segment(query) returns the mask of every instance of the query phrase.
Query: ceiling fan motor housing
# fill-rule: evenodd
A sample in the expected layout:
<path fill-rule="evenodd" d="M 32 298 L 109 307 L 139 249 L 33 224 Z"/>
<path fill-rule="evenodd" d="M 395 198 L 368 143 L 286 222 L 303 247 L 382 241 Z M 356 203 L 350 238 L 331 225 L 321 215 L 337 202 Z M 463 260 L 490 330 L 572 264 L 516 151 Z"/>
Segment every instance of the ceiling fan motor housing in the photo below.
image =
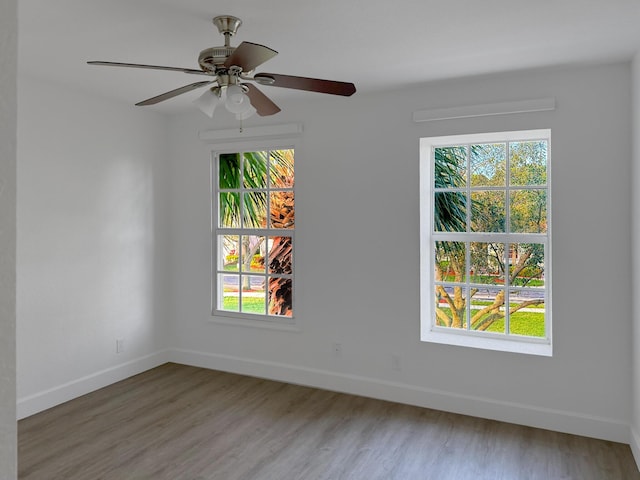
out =
<path fill-rule="evenodd" d="M 222 67 L 228 57 L 232 54 L 235 49 L 234 47 L 222 46 L 218 47 L 214 47 L 208 48 L 200 52 L 198 60 L 199 64 L 204 71 L 215 73 L 217 68 Z"/>

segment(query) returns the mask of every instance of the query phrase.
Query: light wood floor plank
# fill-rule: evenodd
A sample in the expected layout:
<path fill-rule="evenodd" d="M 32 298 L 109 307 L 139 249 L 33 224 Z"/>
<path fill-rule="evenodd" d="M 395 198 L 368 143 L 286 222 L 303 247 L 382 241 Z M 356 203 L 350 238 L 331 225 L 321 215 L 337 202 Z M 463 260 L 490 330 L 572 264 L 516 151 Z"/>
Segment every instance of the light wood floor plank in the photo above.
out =
<path fill-rule="evenodd" d="M 29 480 L 347 480 L 640 480 L 629 446 L 399 404 L 175 364 L 167 364 L 33 416 L 19 422 L 19 479 Z"/>

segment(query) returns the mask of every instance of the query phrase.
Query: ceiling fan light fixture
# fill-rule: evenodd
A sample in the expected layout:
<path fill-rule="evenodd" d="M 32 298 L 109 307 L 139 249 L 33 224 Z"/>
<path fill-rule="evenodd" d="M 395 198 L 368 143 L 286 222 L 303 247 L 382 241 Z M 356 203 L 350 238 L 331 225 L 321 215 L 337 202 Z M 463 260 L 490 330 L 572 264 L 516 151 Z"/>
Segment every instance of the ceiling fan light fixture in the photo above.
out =
<path fill-rule="evenodd" d="M 248 97 L 239 85 L 229 85 L 226 90 L 226 95 L 225 106 L 228 111 L 234 114 L 245 114 L 253 108 Z"/>
<path fill-rule="evenodd" d="M 222 101 L 220 89 L 219 87 L 212 87 L 214 88 L 207 89 L 202 95 L 195 99 L 192 103 L 200 110 L 206 115 L 212 119 L 216 108 Z"/>
<path fill-rule="evenodd" d="M 236 85 L 229 85 L 226 90 L 226 96 L 228 101 L 235 103 L 242 103 L 243 99 L 244 92 L 240 86 Z"/>
<path fill-rule="evenodd" d="M 251 105 L 250 104 L 250 108 L 245 112 L 236 114 L 236 119 L 242 121 L 247 119 L 253 116 L 257 112 L 255 108 Z"/>

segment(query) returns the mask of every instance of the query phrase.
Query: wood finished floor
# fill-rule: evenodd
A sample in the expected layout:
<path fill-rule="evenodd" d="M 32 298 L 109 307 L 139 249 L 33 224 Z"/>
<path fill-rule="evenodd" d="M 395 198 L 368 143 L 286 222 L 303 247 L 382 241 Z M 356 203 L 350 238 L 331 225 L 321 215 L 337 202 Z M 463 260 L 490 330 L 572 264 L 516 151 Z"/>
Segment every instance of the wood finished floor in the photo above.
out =
<path fill-rule="evenodd" d="M 20 421 L 19 426 L 19 480 L 127 480 L 131 479 L 176 480 L 339 480 L 416 480 L 535 480 L 640 480 L 629 446 L 597 440 L 382 401 L 175 364 L 167 364 Z"/>

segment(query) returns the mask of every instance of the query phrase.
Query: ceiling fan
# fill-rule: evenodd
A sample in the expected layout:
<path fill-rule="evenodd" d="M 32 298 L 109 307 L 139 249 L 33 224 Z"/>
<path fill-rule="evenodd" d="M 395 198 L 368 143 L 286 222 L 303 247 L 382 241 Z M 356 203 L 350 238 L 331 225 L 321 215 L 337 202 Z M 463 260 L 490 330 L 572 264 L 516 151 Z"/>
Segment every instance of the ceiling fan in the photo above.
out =
<path fill-rule="evenodd" d="M 269 73 L 254 73 L 255 69 L 279 53 L 269 47 L 245 41 L 236 47 L 230 46 L 230 38 L 236 33 L 242 22 L 238 17 L 226 15 L 213 18 L 213 22 L 225 39 L 225 45 L 206 49 L 200 52 L 198 59 L 200 70 L 196 69 L 138 64 L 101 61 L 89 61 L 87 64 L 174 71 L 210 77 L 205 80 L 192 83 L 139 102 L 137 106 L 152 105 L 205 86 L 211 86 L 193 103 L 211 118 L 217 105 L 222 104 L 240 120 L 245 119 L 256 113 L 262 117 L 279 113 L 280 108 L 254 85 L 246 82 L 254 82 L 261 85 L 288 88 L 344 96 L 350 96 L 357 91 L 353 83 Z"/>

